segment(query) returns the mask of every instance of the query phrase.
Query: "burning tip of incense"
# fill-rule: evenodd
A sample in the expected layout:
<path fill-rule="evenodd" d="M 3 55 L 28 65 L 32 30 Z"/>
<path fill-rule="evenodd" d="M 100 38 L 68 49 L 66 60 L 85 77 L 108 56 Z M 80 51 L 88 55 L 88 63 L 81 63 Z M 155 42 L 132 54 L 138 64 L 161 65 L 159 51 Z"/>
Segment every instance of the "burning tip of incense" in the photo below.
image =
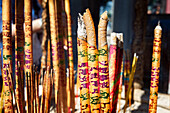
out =
<path fill-rule="evenodd" d="M 138 56 L 135 57 L 138 59 Z"/>
<path fill-rule="evenodd" d="M 160 21 L 159 19 L 158 24 L 160 27 Z"/>
<path fill-rule="evenodd" d="M 159 30 L 163 30 L 162 29 L 160 25 L 160 21 L 158 21 L 158 24 L 155 29 Z"/>

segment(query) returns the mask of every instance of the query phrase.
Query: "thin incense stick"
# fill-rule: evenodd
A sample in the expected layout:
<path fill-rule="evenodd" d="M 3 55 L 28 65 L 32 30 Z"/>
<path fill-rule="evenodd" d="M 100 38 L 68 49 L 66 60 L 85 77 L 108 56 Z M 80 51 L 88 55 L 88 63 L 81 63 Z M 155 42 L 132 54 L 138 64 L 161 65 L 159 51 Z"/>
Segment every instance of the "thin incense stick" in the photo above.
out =
<path fill-rule="evenodd" d="M 86 9 L 86 11 L 83 15 L 84 22 L 86 27 L 87 35 L 87 39 L 88 55 L 88 69 L 90 84 L 90 100 L 91 112 L 94 113 L 98 113 L 100 112 L 100 108 L 99 93 L 99 88 L 98 90 L 99 84 L 98 67 L 98 59 L 97 55 L 98 53 L 96 43 L 96 36 L 95 32 L 94 23 L 89 9 Z"/>
<path fill-rule="evenodd" d="M 12 58 L 12 52 L 11 37 L 12 39 L 11 34 L 11 0 L 2 0 L 2 13 L 3 29 L 3 34 L 2 32 L 3 36 L 3 68 L 4 66 L 3 71 L 3 76 L 4 92 L 4 104 L 5 102 L 4 107 L 5 113 L 9 112 L 13 112 L 13 105 L 12 94 L 10 93 L 10 89 L 9 85 L 10 85 L 8 81 L 8 77 L 6 71 L 6 67 L 8 64 L 10 60 L 11 62 Z"/>
<path fill-rule="evenodd" d="M 124 113 L 126 112 L 127 105 L 129 97 L 130 90 L 131 90 L 134 76 L 136 68 L 137 61 L 138 59 L 138 55 L 137 57 L 135 52 L 132 64 L 132 69 L 131 70 L 130 77 L 129 81 L 128 88 L 125 98 L 125 104 L 124 109 Z"/>
<path fill-rule="evenodd" d="M 152 62 L 151 77 L 150 92 L 149 107 L 149 113 L 156 113 L 157 111 L 157 106 L 158 90 L 159 80 L 160 66 L 161 50 L 161 41 L 162 29 L 160 25 L 160 22 L 158 22 L 158 24 L 155 29 L 154 32 L 153 50 L 152 57 Z"/>
<path fill-rule="evenodd" d="M 55 4 L 54 0 L 49 0 L 49 7 L 50 23 L 51 39 L 52 55 L 53 69 L 55 70 L 54 75 L 54 80 L 55 94 L 55 98 L 56 108 L 58 111 L 57 107 L 58 103 L 58 91 L 59 75 L 59 61 L 57 48 L 58 38 L 56 39 L 57 36 L 56 31 L 56 25 L 55 20 L 56 22 L 55 12 L 55 8 L 54 4 Z"/>
<path fill-rule="evenodd" d="M 17 83 L 19 84 L 16 84 L 16 88 L 22 87 L 20 89 L 22 90 L 18 90 L 19 93 L 15 95 L 17 95 L 20 97 L 15 97 L 19 99 L 19 101 L 21 113 L 25 112 L 25 108 L 24 91 L 24 77 L 23 73 L 24 61 L 24 32 L 23 28 L 24 18 L 24 0 L 15 0 L 15 63 L 16 61 L 15 66 L 15 71 L 16 80 L 17 82 L 18 76 L 22 79 Z M 22 69 L 18 70 L 18 60 L 20 63 L 20 68 Z"/>
<path fill-rule="evenodd" d="M 65 0 L 65 9 L 67 17 L 67 23 L 68 37 L 67 35 L 68 39 L 68 47 L 69 61 L 69 70 L 70 84 L 71 98 L 71 107 L 74 112 L 75 108 L 75 101 L 74 86 L 74 71 L 73 56 L 73 51 L 72 38 L 72 34 L 71 21 L 70 4 L 70 0 Z"/>
<path fill-rule="evenodd" d="M 81 113 L 87 112 L 88 113 L 90 112 L 90 105 L 89 88 L 89 84 L 88 67 L 88 62 L 87 45 L 87 35 L 85 26 L 82 15 L 79 14 L 78 21 L 78 29 L 77 33 L 78 33 L 77 43 L 78 51 L 78 74 L 77 78 L 79 79 L 81 85 L 80 86 L 80 99 Z M 78 82 L 77 80 L 77 84 L 78 86 Z"/>
<path fill-rule="evenodd" d="M 27 99 L 30 101 L 28 101 L 29 103 L 27 113 L 33 112 L 33 102 L 31 94 L 31 82 L 32 74 L 33 58 L 33 54 L 32 43 L 33 45 L 32 38 L 32 0 L 24 0 L 25 19 L 25 71 L 28 72 L 28 92 L 29 90 L 28 94 L 29 94 Z"/>
<path fill-rule="evenodd" d="M 61 82 L 60 87 L 61 85 L 60 89 L 62 90 L 60 90 L 62 94 L 61 95 L 61 102 L 63 107 L 63 111 L 64 113 L 68 112 L 67 101 L 66 86 L 66 77 L 65 62 L 65 57 L 63 45 L 64 45 L 63 40 L 63 32 L 62 25 L 63 27 L 62 22 L 62 0 L 57 0 L 56 9 L 57 13 L 56 18 L 57 23 L 56 24 L 58 28 L 57 31 L 58 34 L 57 35 L 58 39 L 59 37 L 58 49 L 59 53 L 58 51 L 59 61 L 60 73 L 60 77 L 59 77 L 61 81 L 59 82 Z"/>
<path fill-rule="evenodd" d="M 98 27 L 98 43 L 99 55 L 98 60 L 99 58 L 99 70 L 100 86 L 100 100 L 101 112 L 110 113 L 110 99 L 109 82 L 109 78 L 108 61 L 108 52 L 107 39 L 106 35 L 107 37 L 107 26 L 108 20 L 107 11 L 105 11 L 101 16 Z"/>

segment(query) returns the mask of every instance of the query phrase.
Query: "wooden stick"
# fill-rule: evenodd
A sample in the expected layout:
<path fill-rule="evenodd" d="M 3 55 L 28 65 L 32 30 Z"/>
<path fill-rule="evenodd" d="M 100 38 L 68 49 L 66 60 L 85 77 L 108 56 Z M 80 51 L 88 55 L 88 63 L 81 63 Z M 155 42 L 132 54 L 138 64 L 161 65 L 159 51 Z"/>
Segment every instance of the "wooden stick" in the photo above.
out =
<path fill-rule="evenodd" d="M 99 70 L 100 86 L 100 97 L 101 111 L 99 112 L 110 113 L 110 99 L 109 82 L 109 78 L 108 61 L 108 52 L 107 39 L 106 35 L 107 37 L 107 26 L 108 20 L 107 11 L 106 11 L 101 15 L 98 27 L 98 43 L 99 59 L 98 57 L 99 61 Z"/>
<path fill-rule="evenodd" d="M 2 13 L 3 29 L 3 70 L 2 74 L 3 72 L 3 76 L 4 92 L 4 104 L 5 102 L 4 107 L 5 113 L 9 112 L 13 112 L 13 105 L 12 94 L 10 93 L 10 89 L 9 85 L 10 85 L 8 81 L 8 77 L 6 71 L 6 67 L 10 60 L 11 62 L 12 58 L 12 52 L 11 37 L 12 39 L 11 34 L 11 0 L 2 0 Z"/>
<path fill-rule="evenodd" d="M 159 80 L 160 66 L 161 50 L 161 41 L 162 29 L 160 25 L 160 22 L 158 22 L 158 24 L 155 29 L 154 32 L 153 50 L 152 58 L 152 62 L 151 77 L 150 92 L 149 107 L 149 113 L 156 113 L 157 111 L 157 106 L 158 90 Z"/>

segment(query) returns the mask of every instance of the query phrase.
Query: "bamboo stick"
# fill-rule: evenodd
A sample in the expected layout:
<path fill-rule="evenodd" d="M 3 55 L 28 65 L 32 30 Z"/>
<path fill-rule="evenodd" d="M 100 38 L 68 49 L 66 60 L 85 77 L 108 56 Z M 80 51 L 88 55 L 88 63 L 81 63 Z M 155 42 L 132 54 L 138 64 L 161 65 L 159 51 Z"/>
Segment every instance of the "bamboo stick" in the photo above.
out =
<path fill-rule="evenodd" d="M 16 82 L 18 78 L 19 75 L 21 79 L 18 83 L 20 84 L 16 84 L 16 88 L 22 87 L 19 89 L 22 89 L 17 91 L 20 93 L 16 94 L 16 95 L 20 96 L 15 98 L 18 100 L 19 98 L 19 101 L 21 113 L 25 112 L 25 108 L 24 91 L 24 77 L 23 73 L 24 61 L 24 32 L 23 28 L 24 18 L 24 0 L 15 0 L 15 63 L 16 61 L 15 66 L 15 70 Z M 20 68 L 22 69 L 18 70 L 18 61 L 19 61 L 21 65 Z"/>
<path fill-rule="evenodd" d="M 25 71 L 28 72 L 28 89 L 29 93 L 28 91 L 29 94 L 27 99 L 29 100 L 27 113 L 28 113 L 32 112 L 33 113 L 33 103 L 31 92 L 32 91 L 31 84 L 32 72 L 33 60 L 33 56 L 32 43 L 33 45 L 32 38 L 32 0 L 24 0 L 25 19 Z"/>
<path fill-rule="evenodd" d="M 65 9 L 67 17 L 67 23 L 68 37 L 67 35 L 68 39 L 68 48 L 69 62 L 69 73 L 70 81 L 70 85 L 71 99 L 70 97 L 71 101 L 70 101 L 71 103 L 71 107 L 74 112 L 75 108 L 75 101 L 74 86 L 74 71 L 73 56 L 73 51 L 72 38 L 72 34 L 71 21 L 70 4 L 70 0 L 65 0 Z"/>
<path fill-rule="evenodd" d="M 10 112 L 12 113 L 13 111 L 13 105 L 12 94 L 10 92 L 10 86 L 9 88 L 10 83 L 8 81 L 8 77 L 6 71 L 6 67 L 12 59 L 12 52 L 11 47 L 12 49 L 11 41 L 11 37 L 12 39 L 11 34 L 11 0 L 2 0 L 2 13 L 3 29 L 3 34 L 2 32 L 3 36 L 3 76 L 4 92 L 4 104 L 5 102 L 4 107 L 5 113 Z M 12 79 L 10 78 L 9 78 L 10 80 Z"/>
<path fill-rule="evenodd" d="M 161 41 L 162 29 L 160 25 L 160 22 L 158 22 L 158 24 L 155 29 L 154 32 L 153 50 L 152 58 L 152 62 L 151 77 L 150 92 L 149 107 L 149 113 L 156 113 L 157 111 L 157 106 L 158 90 L 159 80 L 160 66 L 161 50 Z"/>
<path fill-rule="evenodd" d="M 80 88 L 80 102 L 81 108 L 81 113 L 87 112 L 88 113 L 90 112 L 90 105 L 89 88 L 89 84 L 88 67 L 88 62 L 87 45 L 87 35 L 85 26 L 83 18 L 83 16 L 79 14 L 78 21 L 78 32 L 77 30 L 78 36 L 77 40 L 78 54 L 78 70 L 77 83 L 77 87 Z M 79 80 L 80 82 L 80 87 L 79 86 Z"/>
<path fill-rule="evenodd" d="M 107 37 L 107 24 L 108 22 L 107 11 L 106 11 L 101 15 L 98 27 L 98 41 L 99 57 L 99 70 L 100 86 L 100 100 L 101 112 L 108 113 L 110 113 L 110 99 L 109 82 L 109 78 L 108 61 L 108 52 L 107 39 L 106 35 Z"/>
<path fill-rule="evenodd" d="M 57 47 L 58 39 L 56 33 L 56 24 L 55 20 L 56 22 L 55 12 L 55 8 L 54 4 L 55 4 L 54 0 L 49 0 L 49 7 L 50 23 L 51 39 L 52 55 L 53 68 L 55 72 L 54 73 L 54 80 L 55 94 L 55 98 L 56 108 L 58 111 L 57 107 L 58 103 L 58 91 L 59 75 L 59 61 Z"/>
<path fill-rule="evenodd" d="M 43 81 L 43 87 L 41 100 L 40 109 L 40 113 L 44 113 L 44 109 L 45 95 L 45 90 L 46 80 L 46 76 L 47 72 L 45 70 Z"/>
<path fill-rule="evenodd" d="M 98 53 L 96 45 L 96 36 L 95 32 L 94 23 L 92 19 L 92 17 L 89 9 L 86 9 L 86 11 L 83 16 L 84 22 L 86 27 L 87 35 L 87 39 L 88 55 L 88 69 L 90 85 L 90 100 L 91 112 L 94 113 L 98 113 L 100 112 L 100 108 L 99 93 L 99 88 L 98 90 L 99 84 L 98 67 L 98 60 L 97 55 Z"/>
<path fill-rule="evenodd" d="M 36 98 L 36 109 L 37 111 L 35 112 L 39 113 L 40 108 L 39 97 L 39 81 L 40 79 L 38 77 L 38 73 L 36 71 L 35 78 L 35 84 Z"/>

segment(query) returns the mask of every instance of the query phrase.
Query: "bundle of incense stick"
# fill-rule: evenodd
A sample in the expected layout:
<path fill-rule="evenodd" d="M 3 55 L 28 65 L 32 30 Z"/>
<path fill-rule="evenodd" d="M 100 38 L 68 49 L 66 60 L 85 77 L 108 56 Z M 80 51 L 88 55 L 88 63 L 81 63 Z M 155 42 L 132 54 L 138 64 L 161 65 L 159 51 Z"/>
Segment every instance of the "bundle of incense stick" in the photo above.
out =
<path fill-rule="evenodd" d="M 113 78 L 114 78 L 113 82 L 114 80 L 113 91 L 113 99 L 111 112 L 116 112 L 117 106 L 118 97 L 119 87 L 120 77 L 121 67 L 123 56 L 123 34 L 121 33 L 117 33 L 118 43 L 116 54 L 116 62 L 115 66 L 116 64 L 115 75 Z"/>
<path fill-rule="evenodd" d="M 129 97 L 130 90 L 131 90 L 134 76 L 136 68 L 137 61 L 138 59 L 138 55 L 137 57 L 135 52 L 133 59 L 132 66 L 132 68 L 130 74 L 129 81 L 128 88 L 125 98 L 125 104 L 124 109 L 124 113 L 126 112 L 127 105 Z"/>
<path fill-rule="evenodd" d="M 86 9 L 86 12 L 83 14 L 83 18 L 85 25 L 87 33 L 87 43 L 88 59 L 88 70 L 90 85 L 90 104 L 91 112 L 98 113 L 100 112 L 100 106 L 99 95 L 100 97 L 99 92 L 99 84 L 98 67 L 98 55 L 97 57 L 98 52 L 96 44 L 96 36 L 95 32 L 94 23 L 89 9 Z"/>
<path fill-rule="evenodd" d="M 156 113 L 157 111 L 157 104 L 158 92 L 159 76 L 160 70 L 160 66 L 161 50 L 161 41 L 162 29 L 160 25 L 160 22 L 158 22 L 158 24 L 155 29 L 154 32 L 153 50 L 152 57 L 152 62 L 151 77 L 150 92 L 149 107 L 149 113 Z"/>

